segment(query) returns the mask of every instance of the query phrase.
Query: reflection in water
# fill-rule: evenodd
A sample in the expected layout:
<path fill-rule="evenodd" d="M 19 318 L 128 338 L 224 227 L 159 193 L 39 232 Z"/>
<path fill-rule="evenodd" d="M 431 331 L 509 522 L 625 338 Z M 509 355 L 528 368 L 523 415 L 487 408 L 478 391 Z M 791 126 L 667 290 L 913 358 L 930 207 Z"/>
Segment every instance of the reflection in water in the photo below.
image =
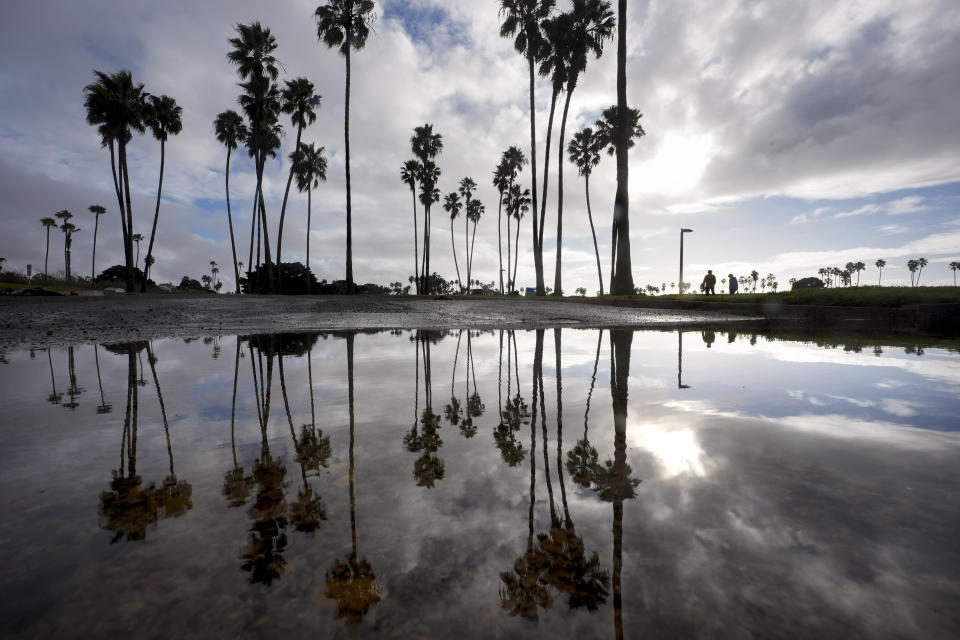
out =
<path fill-rule="evenodd" d="M 696 334 L 683 355 L 683 335 L 618 330 L 590 332 L 554 329 L 534 331 L 293 334 L 114 345 L 48 350 L 47 364 L 12 352 L 0 370 L 0 403 L 18 417 L 2 423 L 0 508 L 11 517 L 0 524 L 9 554 L 0 587 L 0 633 L 28 637 L 69 635 L 65 629 L 142 630 L 169 637 L 221 610 L 217 629 L 195 629 L 201 635 L 368 633 L 381 630 L 395 637 L 751 637 L 958 637 L 955 529 L 958 525 L 955 416 L 960 413 L 960 368 L 955 353 L 934 345 L 904 343 L 876 348 L 877 338 L 817 346 L 763 336 Z M 37 420 L 22 420 L 21 379 L 38 391 L 28 400 Z M 198 575 L 208 576 L 212 590 L 181 598 Z M 31 514 L 37 533 L 22 537 L 13 525 Z M 98 501 L 99 527 L 89 533 L 90 500 Z M 592 396 L 610 378 L 611 404 Z M 570 418 L 583 412 L 583 430 L 569 436 Z M 683 365 L 699 382 L 692 389 L 683 383 Z M 82 388 L 96 374 L 99 396 Z M 204 553 L 193 553 L 200 539 L 211 542 Z M 671 384 L 675 348 L 678 389 Z M 396 384 L 414 370 L 414 385 Z"/>

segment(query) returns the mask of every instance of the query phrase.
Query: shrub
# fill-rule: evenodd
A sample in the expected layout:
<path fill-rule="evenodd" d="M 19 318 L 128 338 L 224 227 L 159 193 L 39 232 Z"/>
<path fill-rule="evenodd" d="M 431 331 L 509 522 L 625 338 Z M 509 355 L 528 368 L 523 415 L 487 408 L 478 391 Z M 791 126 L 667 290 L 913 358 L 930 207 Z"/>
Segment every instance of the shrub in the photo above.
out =
<path fill-rule="evenodd" d="M 816 277 L 807 277 L 796 281 L 792 286 L 792 290 L 809 289 L 816 289 L 823 288 L 824 284 L 822 280 Z"/>

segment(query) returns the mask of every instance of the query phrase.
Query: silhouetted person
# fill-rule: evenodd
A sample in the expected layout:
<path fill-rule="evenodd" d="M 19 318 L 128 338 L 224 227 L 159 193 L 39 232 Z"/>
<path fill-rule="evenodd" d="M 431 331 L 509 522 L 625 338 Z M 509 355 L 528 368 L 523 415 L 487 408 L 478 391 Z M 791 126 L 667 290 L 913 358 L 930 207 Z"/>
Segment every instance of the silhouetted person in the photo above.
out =
<path fill-rule="evenodd" d="M 738 281 L 736 277 L 732 274 L 728 274 L 729 284 L 729 290 L 730 294 L 735 294 L 738 290 Z"/>
<path fill-rule="evenodd" d="M 708 270 L 708 272 L 704 278 L 702 283 L 701 288 L 705 294 L 710 295 L 715 295 L 715 291 L 716 277 L 712 272 L 712 270 Z"/>

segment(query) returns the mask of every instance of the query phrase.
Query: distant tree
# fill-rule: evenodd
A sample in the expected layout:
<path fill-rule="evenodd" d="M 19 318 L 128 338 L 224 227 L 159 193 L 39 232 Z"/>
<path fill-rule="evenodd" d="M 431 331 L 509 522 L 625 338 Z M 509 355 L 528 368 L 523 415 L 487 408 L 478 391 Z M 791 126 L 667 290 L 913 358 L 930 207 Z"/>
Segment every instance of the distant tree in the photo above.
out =
<path fill-rule="evenodd" d="M 100 205 L 92 205 L 87 209 L 95 216 L 95 230 L 93 240 L 92 268 L 91 275 L 91 287 L 95 286 L 96 247 L 97 241 L 97 235 L 100 216 L 106 214 L 106 209 Z"/>
<path fill-rule="evenodd" d="M 308 195 L 308 206 L 306 248 L 306 268 L 305 282 L 307 289 L 306 293 L 308 296 L 311 292 L 312 275 L 309 270 L 310 260 L 310 245 L 312 202 L 312 189 L 319 186 L 319 181 L 326 181 L 327 160 L 324 155 L 325 147 L 315 148 L 314 143 L 308 145 L 301 143 L 299 150 L 293 159 L 294 168 L 296 173 L 297 187 L 300 192 L 306 191 Z"/>
<path fill-rule="evenodd" d="M 371 0 L 328 0 L 325 5 L 318 6 L 314 13 L 317 24 L 317 37 L 329 48 L 337 48 L 345 60 L 345 110 L 344 123 L 347 226 L 346 235 L 346 280 L 351 293 L 354 287 L 352 263 L 352 222 L 349 125 L 351 72 L 350 59 L 351 49 L 361 50 L 365 45 L 374 16 L 375 3 Z"/>
<path fill-rule="evenodd" d="M 922 271 L 924 267 L 928 265 L 928 259 L 922 257 L 917 260 L 917 264 L 919 268 L 916 279 L 917 286 L 919 286 L 919 282 Z"/>
<path fill-rule="evenodd" d="M 601 157 L 600 152 L 603 147 L 602 139 L 594 134 L 594 130 L 588 126 L 574 134 L 567 148 L 569 160 L 577 167 L 579 175 L 583 176 L 585 180 L 585 188 L 588 217 L 594 246 L 598 272 L 599 288 L 599 295 L 603 295 L 603 284 L 601 264 L 589 196 L 589 179 L 593 169 L 598 165 Z"/>
<path fill-rule="evenodd" d="M 68 220 L 74 216 L 70 211 L 63 209 L 54 215 L 61 220 L 60 229 L 64 234 L 65 243 L 64 247 L 65 267 L 65 277 L 67 282 L 71 282 L 71 254 L 72 238 L 73 234 L 81 230 Z"/>
<path fill-rule="evenodd" d="M 282 92 L 282 99 L 281 110 L 291 116 L 291 124 L 296 127 L 297 132 L 294 148 L 295 153 L 300 149 L 302 131 L 307 126 L 314 123 L 317 117 L 315 110 L 319 108 L 321 97 L 314 92 L 314 86 L 306 77 L 298 77 L 291 80 L 286 81 L 286 87 Z M 282 203 L 277 238 L 277 264 L 281 263 L 282 240 L 286 208 L 290 189 L 295 173 L 295 161 L 291 163 Z M 278 273 L 278 288 L 280 285 L 280 278 Z"/>
<path fill-rule="evenodd" d="M 323 283 L 318 283 L 312 273 L 301 262 L 283 263 L 281 290 L 284 295 L 305 295 L 309 291 L 316 291 L 320 293 L 349 293 L 348 283 L 340 281 L 343 285 L 332 290 L 324 290 Z M 250 277 L 243 280 L 242 289 L 244 293 L 264 293 L 268 290 L 270 283 L 266 269 L 266 265 L 260 265 L 255 270 L 250 272 Z"/>
<path fill-rule="evenodd" d="M 416 189 L 418 176 L 422 170 L 421 165 L 415 158 L 405 161 L 401 168 L 401 180 L 410 187 L 413 203 L 415 253 L 414 274 L 418 274 L 420 261 L 419 260 L 418 237 L 419 232 L 416 203 L 417 203 Z M 418 277 L 416 280 L 416 292 L 420 295 L 422 282 Z"/>
<path fill-rule="evenodd" d="M 136 233 L 131 236 L 132 241 L 136 243 L 136 256 L 134 264 L 135 268 L 139 268 L 139 257 L 140 243 L 144 238 L 143 234 Z"/>
<path fill-rule="evenodd" d="M 2 257 L 0 257 L 0 274 L 2 274 L 3 263 L 6 262 L 6 258 Z"/>
<path fill-rule="evenodd" d="M 456 248 L 454 240 L 453 227 L 453 222 L 459 215 L 463 207 L 463 204 L 457 192 L 450 192 L 445 196 L 443 206 L 444 210 L 448 212 L 450 216 L 450 228 L 451 242 L 457 277 L 458 284 L 461 294 L 464 289 L 460 275 L 456 252 Z"/>
<path fill-rule="evenodd" d="M 759 279 L 759 275 L 758 271 L 754 270 L 750 272 L 750 278 L 753 283 L 752 291 L 755 292 Z"/>
<path fill-rule="evenodd" d="M 915 275 L 919 266 L 919 261 L 912 259 L 907 261 L 907 267 L 910 272 L 911 276 L 911 286 L 915 286 Z"/>
<path fill-rule="evenodd" d="M 482 202 L 475 198 L 471 198 L 467 208 L 466 214 L 468 221 L 473 224 L 473 229 L 470 241 L 470 245 L 467 263 L 468 277 L 468 288 L 470 288 L 472 277 L 471 277 L 473 262 L 473 256 L 475 245 L 477 224 L 485 212 L 485 207 Z M 478 280 L 476 284 L 480 284 Z"/>
<path fill-rule="evenodd" d="M 114 285 L 125 282 L 127 273 L 125 265 L 113 265 L 103 271 L 95 277 L 95 281 L 110 283 Z M 139 269 L 135 269 L 134 274 L 134 283 L 139 284 L 143 279 L 143 274 Z M 149 286 L 155 286 L 155 282 L 151 279 L 148 283 Z"/>
<path fill-rule="evenodd" d="M 883 258 L 876 260 L 875 265 L 879 271 L 878 282 L 878 286 L 880 286 L 882 279 L 882 269 L 886 266 L 886 262 Z"/>
<path fill-rule="evenodd" d="M 182 129 L 182 108 L 176 104 L 174 99 L 166 95 L 156 96 L 151 95 L 147 98 L 144 122 L 150 129 L 154 137 L 160 142 L 161 152 L 160 173 L 155 213 L 144 268 L 144 272 L 148 279 L 150 268 L 154 261 L 152 251 L 154 244 L 158 221 L 162 189 L 165 158 L 165 143 L 170 135 L 178 135 Z M 146 292 L 146 279 L 141 284 L 141 292 Z"/>
<path fill-rule="evenodd" d="M 212 277 L 206 273 L 201 276 L 201 280 L 205 289 L 210 290 L 211 288 Z"/>
<path fill-rule="evenodd" d="M 41 223 L 46 230 L 46 248 L 44 268 L 44 273 L 45 277 L 48 276 L 49 241 L 50 235 L 50 230 L 53 228 L 59 228 L 55 218 L 49 217 L 41 217 Z"/>
<path fill-rule="evenodd" d="M 504 293 L 503 272 L 502 245 L 502 215 L 504 200 L 504 196 L 508 191 L 510 182 L 509 171 L 506 158 L 504 154 L 494 172 L 492 181 L 493 185 L 498 191 L 498 246 L 499 272 L 500 291 Z"/>
<path fill-rule="evenodd" d="M 584 297 L 585 297 L 587 290 L 585 287 L 578 287 L 575 291 L 579 296 Z"/>
<path fill-rule="evenodd" d="M 855 261 L 854 264 L 854 270 L 857 275 L 857 285 L 859 288 L 860 274 L 866 267 L 865 263 L 861 261 Z"/>
<path fill-rule="evenodd" d="M 960 262 L 954 261 L 949 263 L 949 267 L 953 272 L 954 284 L 955 288 L 957 286 L 956 275 L 957 270 L 960 269 Z"/>
<path fill-rule="evenodd" d="M 237 261 L 236 247 L 230 202 L 229 179 L 231 151 L 238 147 L 239 143 L 248 138 L 249 134 L 241 116 L 232 110 L 228 110 L 218 114 L 214 122 L 214 129 L 217 140 L 227 147 L 227 153 L 225 173 L 225 184 L 228 219 L 235 276 L 236 294 L 240 294 L 240 271 L 242 264 Z"/>
<path fill-rule="evenodd" d="M 465 177 L 461 179 L 458 188 L 458 192 L 463 200 L 465 229 L 465 249 L 464 253 L 465 259 L 467 279 L 467 285 L 466 289 L 469 294 L 471 277 L 470 270 L 470 259 L 471 253 L 470 249 L 469 228 L 469 224 L 471 220 L 471 204 L 473 201 L 473 194 L 477 187 L 476 182 L 470 177 Z"/>
<path fill-rule="evenodd" d="M 431 248 L 430 241 L 431 213 L 432 205 L 440 200 L 440 193 L 437 187 L 441 171 L 434 161 L 436 156 L 440 154 L 443 148 L 442 136 L 438 133 L 434 133 L 432 124 L 428 123 L 414 128 L 414 133 L 410 140 L 412 152 L 418 159 L 420 163 L 420 172 L 416 180 L 420 185 L 420 201 L 424 208 L 424 219 L 423 253 L 420 269 L 420 274 L 422 279 L 421 292 L 429 295 L 431 291 L 427 288 L 429 281 Z"/>

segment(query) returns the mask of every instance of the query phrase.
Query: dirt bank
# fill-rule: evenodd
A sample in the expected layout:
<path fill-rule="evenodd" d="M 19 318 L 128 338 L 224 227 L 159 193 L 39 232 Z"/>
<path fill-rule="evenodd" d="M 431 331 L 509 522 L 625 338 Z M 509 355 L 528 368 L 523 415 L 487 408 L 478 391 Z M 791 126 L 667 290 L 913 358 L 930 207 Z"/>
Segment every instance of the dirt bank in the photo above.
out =
<path fill-rule="evenodd" d="M 0 349 L 52 346 L 86 342 L 121 342 L 130 340 L 312 330 L 377 329 L 503 328 L 522 329 L 557 327 L 603 327 L 618 326 L 657 327 L 714 325 L 752 320 L 741 315 L 730 315 L 722 312 L 632 308 L 536 300 L 488 298 L 466 299 L 433 299 L 381 296 L 241 297 L 218 295 L 145 294 L 96 297 L 42 297 L 26 298 L 0 297 Z"/>

